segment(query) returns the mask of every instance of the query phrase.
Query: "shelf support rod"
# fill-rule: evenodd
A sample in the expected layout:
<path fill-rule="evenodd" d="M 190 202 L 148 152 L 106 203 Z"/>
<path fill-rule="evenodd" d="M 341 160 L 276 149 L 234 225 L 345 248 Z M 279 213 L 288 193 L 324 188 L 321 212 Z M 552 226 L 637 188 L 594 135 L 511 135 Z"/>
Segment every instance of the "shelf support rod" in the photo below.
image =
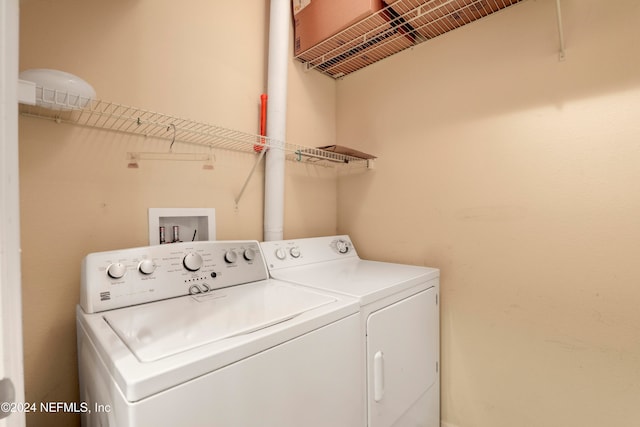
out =
<path fill-rule="evenodd" d="M 556 0 L 557 22 L 558 26 L 559 40 L 560 47 L 559 54 L 559 60 L 561 61 L 565 60 L 565 45 L 563 29 L 562 20 L 560 0 Z"/>
<path fill-rule="evenodd" d="M 251 170 L 244 183 L 238 195 L 235 199 L 235 207 L 237 210 L 239 202 L 245 191 L 248 184 L 256 169 L 259 164 L 264 156 L 265 152 L 267 151 L 267 147 L 263 147 Z"/>

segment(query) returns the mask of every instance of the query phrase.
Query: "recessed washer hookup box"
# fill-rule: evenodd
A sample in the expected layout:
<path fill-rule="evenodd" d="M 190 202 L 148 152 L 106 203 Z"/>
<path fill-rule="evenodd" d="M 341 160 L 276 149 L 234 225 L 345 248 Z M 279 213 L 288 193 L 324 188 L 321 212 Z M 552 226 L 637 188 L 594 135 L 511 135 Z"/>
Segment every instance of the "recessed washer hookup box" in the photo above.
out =
<path fill-rule="evenodd" d="M 149 218 L 149 245 L 153 245 L 186 241 L 203 241 L 216 240 L 215 208 L 149 208 L 148 212 Z"/>

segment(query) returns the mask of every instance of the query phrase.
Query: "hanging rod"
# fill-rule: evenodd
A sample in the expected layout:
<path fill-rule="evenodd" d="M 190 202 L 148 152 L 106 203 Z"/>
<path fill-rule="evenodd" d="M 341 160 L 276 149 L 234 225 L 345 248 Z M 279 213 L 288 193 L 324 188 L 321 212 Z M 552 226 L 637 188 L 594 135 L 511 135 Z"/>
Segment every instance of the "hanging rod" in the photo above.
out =
<path fill-rule="evenodd" d="M 127 152 L 127 166 L 130 168 L 139 168 L 139 161 L 149 160 L 156 161 L 198 161 L 208 163 L 203 167 L 206 169 L 213 169 L 212 160 L 212 155 L 207 153 L 177 153 L 169 152 L 165 153 L 159 152 Z"/>

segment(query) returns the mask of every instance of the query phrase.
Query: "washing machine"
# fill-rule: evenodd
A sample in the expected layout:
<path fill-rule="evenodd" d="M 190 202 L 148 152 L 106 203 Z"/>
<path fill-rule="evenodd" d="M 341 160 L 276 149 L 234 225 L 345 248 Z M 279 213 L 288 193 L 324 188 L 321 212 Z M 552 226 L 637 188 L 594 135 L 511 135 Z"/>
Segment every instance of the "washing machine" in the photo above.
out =
<path fill-rule="evenodd" d="M 150 426 L 299 427 L 356 426 L 362 424 L 361 365 L 358 340 L 360 331 L 358 301 L 350 297 L 308 288 L 270 278 L 258 241 L 211 241 L 178 243 L 89 254 L 82 262 L 80 303 L 76 309 L 82 425 L 129 427 Z"/>
<path fill-rule="evenodd" d="M 357 299 L 360 305 L 360 353 L 364 362 L 361 389 L 366 401 L 362 407 L 364 424 L 369 427 L 399 427 L 403 426 L 440 427 L 439 354 L 439 269 L 366 260 L 360 258 L 349 236 L 344 235 L 280 241 L 262 242 L 261 246 L 272 278 Z"/>

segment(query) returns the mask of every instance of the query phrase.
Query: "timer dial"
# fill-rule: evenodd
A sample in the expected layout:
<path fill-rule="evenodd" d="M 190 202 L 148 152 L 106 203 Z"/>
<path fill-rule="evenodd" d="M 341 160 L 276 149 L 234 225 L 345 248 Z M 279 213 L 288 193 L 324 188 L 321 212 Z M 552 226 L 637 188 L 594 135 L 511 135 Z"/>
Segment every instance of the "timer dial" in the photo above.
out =
<path fill-rule="evenodd" d="M 190 271 L 196 271 L 200 269 L 202 265 L 203 261 L 202 257 L 198 253 L 190 252 L 185 256 L 183 260 L 183 264 L 186 269 Z"/>

